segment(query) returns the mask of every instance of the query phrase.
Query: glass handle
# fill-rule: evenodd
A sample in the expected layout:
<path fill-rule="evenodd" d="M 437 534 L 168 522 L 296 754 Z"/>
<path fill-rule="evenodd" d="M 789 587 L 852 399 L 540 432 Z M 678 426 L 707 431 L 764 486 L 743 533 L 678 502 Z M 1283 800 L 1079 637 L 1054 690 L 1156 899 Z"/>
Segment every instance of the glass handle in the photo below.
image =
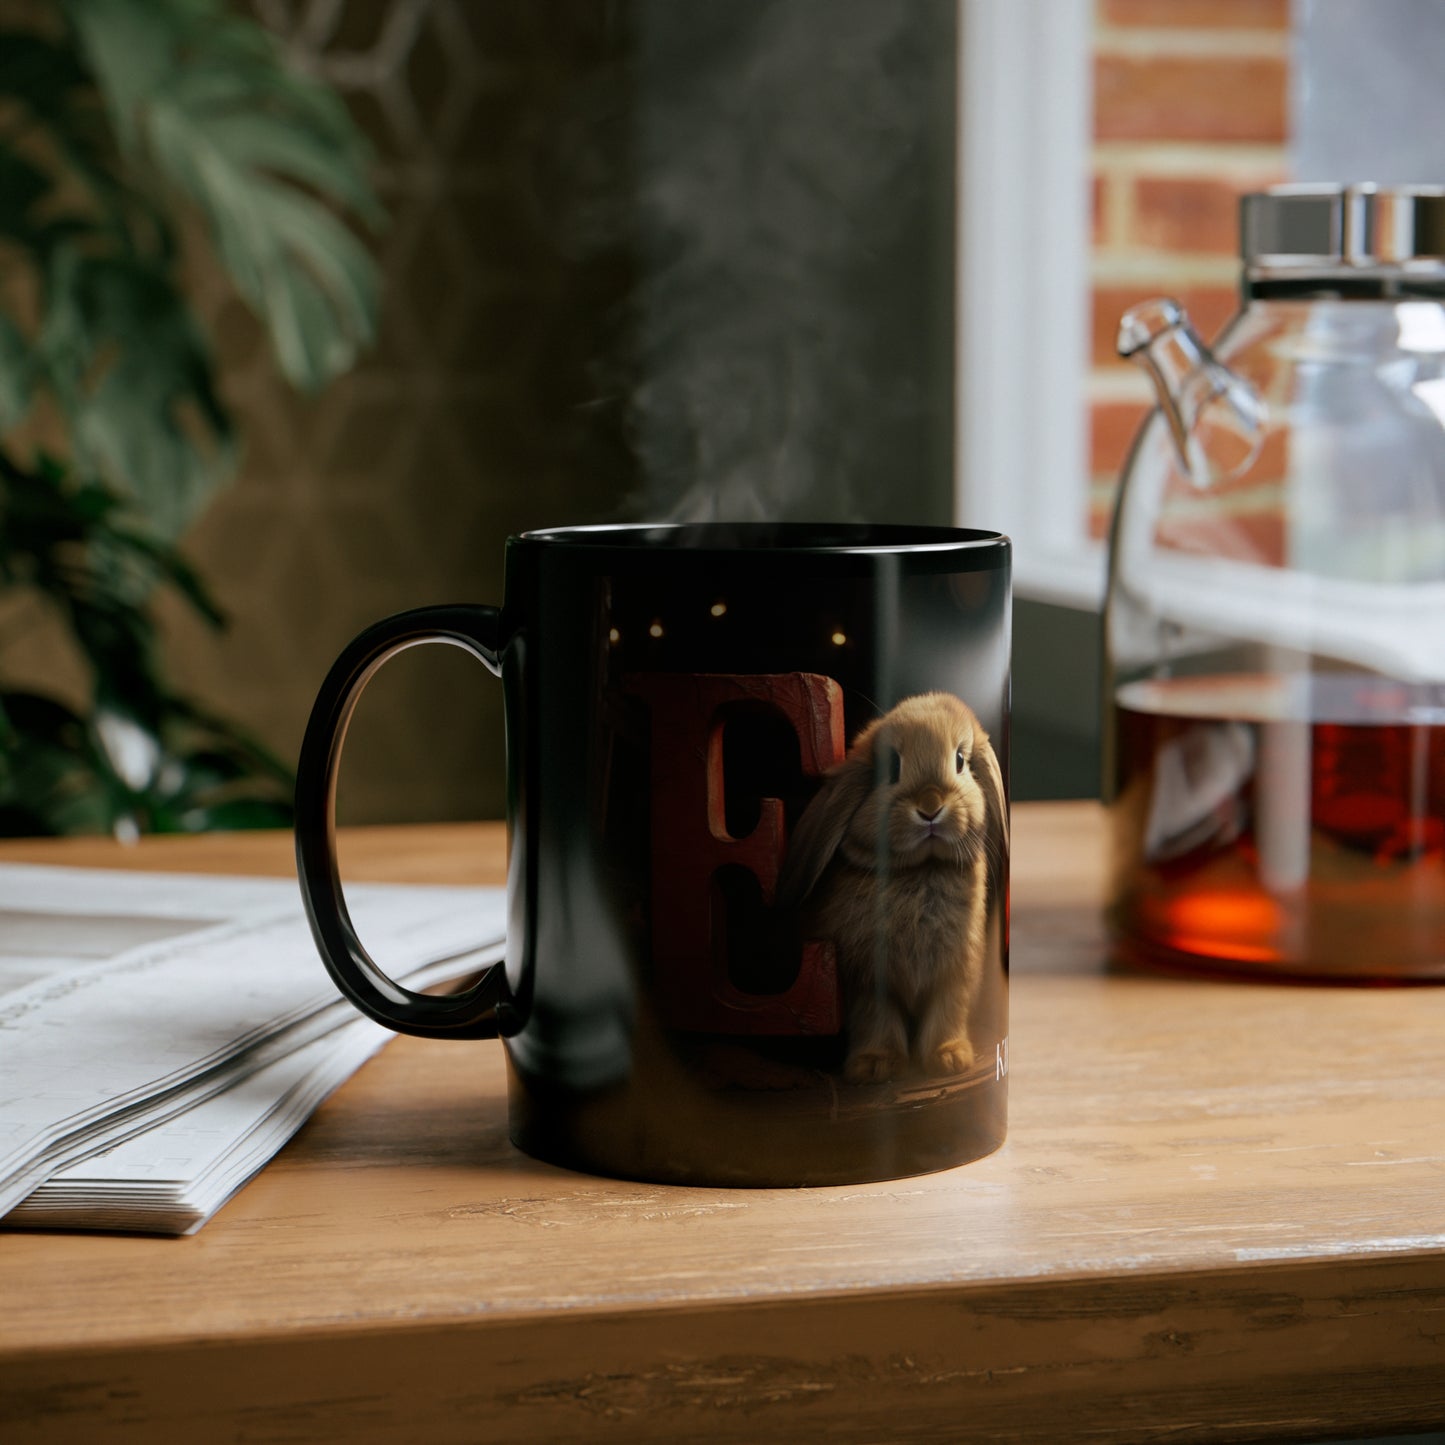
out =
<path fill-rule="evenodd" d="M 1169 298 L 1160 298 L 1137 304 L 1122 317 L 1116 346 L 1120 356 L 1136 362 L 1150 377 L 1183 473 L 1200 489 L 1242 475 L 1254 463 L 1263 444 L 1268 418 L 1267 406 L 1253 385 L 1217 360 L 1195 330 L 1181 304 Z"/>

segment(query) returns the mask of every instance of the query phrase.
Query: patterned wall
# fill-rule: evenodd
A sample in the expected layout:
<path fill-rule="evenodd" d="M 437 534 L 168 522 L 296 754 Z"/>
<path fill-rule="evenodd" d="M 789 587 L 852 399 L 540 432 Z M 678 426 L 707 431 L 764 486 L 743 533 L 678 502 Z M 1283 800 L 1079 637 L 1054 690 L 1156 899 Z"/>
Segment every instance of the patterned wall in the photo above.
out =
<path fill-rule="evenodd" d="M 340 88 L 376 147 L 378 185 L 392 221 L 374 242 L 385 283 L 380 345 L 362 367 L 316 399 L 295 396 L 277 378 L 256 325 L 213 274 L 196 281 L 248 450 L 241 475 L 186 539 L 189 551 L 233 619 L 221 640 L 171 607 L 165 616 L 177 678 L 294 758 L 312 695 L 332 657 L 367 622 L 401 608 L 443 601 L 500 601 L 502 542 L 509 533 L 539 525 L 596 520 L 618 511 L 629 487 L 627 464 L 589 362 L 626 279 L 626 261 L 590 239 L 579 248 L 576 209 L 605 193 L 616 177 L 603 173 L 557 186 L 558 153 L 617 64 L 626 33 L 610 5 L 411 0 L 254 0 L 255 13 L 283 38 L 295 57 Z M 454 648 L 427 648 L 401 655 L 372 683 L 348 741 L 340 807 L 343 822 L 499 816 L 503 810 L 500 690 L 484 670 Z M 621 166 L 625 147 L 606 151 Z"/>
<path fill-rule="evenodd" d="M 335 652 L 368 621 L 400 608 L 447 600 L 500 601 L 502 539 L 528 527 L 633 515 L 751 515 L 946 520 L 951 509 L 954 0 L 488 0 L 250 0 L 297 60 L 336 84 L 373 140 L 391 224 L 375 241 L 385 283 L 381 345 L 362 368 L 316 400 L 294 397 L 275 378 L 254 325 L 212 276 L 196 277 L 249 448 L 241 480 L 204 517 L 187 544 L 235 620 L 220 644 L 173 608 L 167 616 L 179 678 L 294 758 L 312 694 Z M 499 816 L 503 809 L 500 697 L 494 681 L 457 649 L 425 648 L 401 655 L 371 684 L 348 743 L 341 798 L 343 822 Z"/>

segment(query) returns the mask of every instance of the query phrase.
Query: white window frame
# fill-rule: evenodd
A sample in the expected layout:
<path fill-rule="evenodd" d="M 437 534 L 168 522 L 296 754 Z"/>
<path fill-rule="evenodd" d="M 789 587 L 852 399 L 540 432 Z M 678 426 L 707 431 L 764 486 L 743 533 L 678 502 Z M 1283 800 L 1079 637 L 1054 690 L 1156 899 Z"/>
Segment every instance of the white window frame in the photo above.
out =
<path fill-rule="evenodd" d="M 1087 389 L 1092 105 L 1092 0 L 959 0 L 955 510 L 957 524 L 1006 531 L 1014 542 L 1014 589 L 1018 596 L 1092 610 L 1102 606 L 1105 569 L 1104 546 L 1088 537 Z"/>

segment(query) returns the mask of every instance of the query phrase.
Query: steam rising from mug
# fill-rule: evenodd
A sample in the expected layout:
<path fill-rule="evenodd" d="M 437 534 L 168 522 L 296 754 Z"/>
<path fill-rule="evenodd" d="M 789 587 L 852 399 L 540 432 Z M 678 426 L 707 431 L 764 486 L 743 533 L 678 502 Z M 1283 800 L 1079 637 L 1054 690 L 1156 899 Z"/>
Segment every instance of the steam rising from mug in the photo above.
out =
<path fill-rule="evenodd" d="M 951 432 L 949 338 L 951 328 L 952 6 L 925 0 L 641 0 L 633 7 L 635 63 L 626 77 L 632 167 L 627 206 L 594 208 L 593 222 L 630 228 L 626 243 L 641 262 L 619 322 L 629 360 L 599 365 L 600 389 L 619 400 L 646 489 L 632 511 L 678 521 L 930 514 L 907 490 L 948 485 L 932 475 L 934 457 L 946 461 Z"/>

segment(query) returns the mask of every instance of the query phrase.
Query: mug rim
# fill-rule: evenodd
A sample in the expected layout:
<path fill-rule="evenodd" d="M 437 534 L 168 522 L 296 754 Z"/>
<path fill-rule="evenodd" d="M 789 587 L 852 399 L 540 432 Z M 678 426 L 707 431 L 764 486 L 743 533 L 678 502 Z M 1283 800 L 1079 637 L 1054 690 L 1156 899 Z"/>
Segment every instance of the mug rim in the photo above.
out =
<path fill-rule="evenodd" d="M 749 550 L 770 555 L 882 555 L 1007 550 L 1011 544 L 1007 534 L 983 529 L 889 523 L 727 522 L 660 523 L 637 522 L 581 525 L 532 530 L 512 537 L 509 542 L 550 547 L 590 549 L 611 547 L 652 554 L 735 553 Z"/>

